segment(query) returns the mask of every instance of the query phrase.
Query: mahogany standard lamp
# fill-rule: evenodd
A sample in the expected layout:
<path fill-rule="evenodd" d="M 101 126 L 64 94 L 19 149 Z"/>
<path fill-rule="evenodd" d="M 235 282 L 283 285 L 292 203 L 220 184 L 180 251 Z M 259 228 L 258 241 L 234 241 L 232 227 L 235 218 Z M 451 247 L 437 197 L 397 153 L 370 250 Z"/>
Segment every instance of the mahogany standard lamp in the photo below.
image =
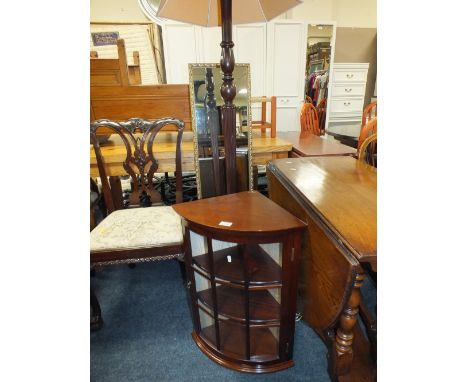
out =
<path fill-rule="evenodd" d="M 223 83 L 221 87 L 221 94 L 225 103 L 221 108 L 221 118 L 224 135 L 224 139 L 226 174 L 226 189 L 228 194 L 236 192 L 236 149 L 235 106 L 233 102 L 236 94 L 236 88 L 233 82 L 233 73 L 235 62 L 233 50 L 234 44 L 232 40 L 232 24 L 242 24 L 260 22 L 266 22 L 283 13 L 294 6 L 300 4 L 303 0 L 161 0 L 157 14 L 160 17 L 208 27 L 217 26 L 222 26 L 222 41 L 220 45 L 222 49 L 220 64 L 223 74 Z"/>

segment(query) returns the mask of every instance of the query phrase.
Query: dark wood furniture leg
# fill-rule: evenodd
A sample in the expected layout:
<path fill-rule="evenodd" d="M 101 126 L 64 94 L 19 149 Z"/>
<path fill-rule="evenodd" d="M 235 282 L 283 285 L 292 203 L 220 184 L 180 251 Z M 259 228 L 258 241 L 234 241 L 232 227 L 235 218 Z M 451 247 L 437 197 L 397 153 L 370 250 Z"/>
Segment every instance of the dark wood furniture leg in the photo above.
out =
<path fill-rule="evenodd" d="M 90 326 L 91 330 L 99 330 L 103 325 L 103 320 L 102 318 L 100 306 L 96 296 L 95 295 L 93 289 L 91 289 L 90 294 L 91 319 L 90 322 L 91 320 Z"/>
<path fill-rule="evenodd" d="M 357 320 L 357 316 L 359 312 L 359 304 L 361 299 L 360 288 L 364 279 L 364 274 L 358 273 L 355 277 L 351 294 L 344 308 L 341 313 L 339 323 L 337 328 L 334 342 L 334 346 L 331 350 L 329 365 L 329 370 L 332 380 L 337 380 L 337 376 L 349 374 L 353 360 L 353 348 L 354 330 Z"/>
<path fill-rule="evenodd" d="M 116 176 L 109 176 L 109 181 L 111 188 L 112 197 L 114 204 L 115 209 L 123 209 L 124 207 L 123 203 L 122 188 L 121 184 L 120 177 Z"/>

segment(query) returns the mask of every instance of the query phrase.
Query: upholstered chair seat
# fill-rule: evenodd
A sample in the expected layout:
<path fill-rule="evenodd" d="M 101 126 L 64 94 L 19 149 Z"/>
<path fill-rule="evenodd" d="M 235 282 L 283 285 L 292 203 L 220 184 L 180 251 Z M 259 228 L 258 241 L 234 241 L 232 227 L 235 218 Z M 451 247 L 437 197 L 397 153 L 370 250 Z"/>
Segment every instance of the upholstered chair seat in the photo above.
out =
<path fill-rule="evenodd" d="M 175 212 L 171 206 L 156 206 L 158 207 L 138 208 L 133 208 L 114 211 L 109 215 L 97 226 L 93 230 L 90 235 L 90 248 L 92 252 L 102 251 L 160 247 L 171 245 L 181 245 L 183 242 L 183 230 L 180 216 Z"/>

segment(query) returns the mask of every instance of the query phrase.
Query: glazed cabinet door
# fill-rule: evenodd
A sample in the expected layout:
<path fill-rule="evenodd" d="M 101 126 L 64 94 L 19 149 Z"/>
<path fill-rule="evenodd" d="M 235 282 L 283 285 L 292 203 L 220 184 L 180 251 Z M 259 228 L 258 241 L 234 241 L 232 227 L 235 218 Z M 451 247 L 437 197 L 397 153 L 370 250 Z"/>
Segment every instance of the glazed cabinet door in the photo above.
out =
<path fill-rule="evenodd" d="M 292 355 L 292 341 L 294 334 L 294 312 L 289 300 L 291 271 L 295 269 L 293 241 L 280 242 L 264 244 L 240 244 L 233 242 L 216 240 L 192 229 L 187 229 L 186 236 L 190 242 L 190 250 L 186 252 L 186 266 L 191 278 L 189 288 L 191 296 L 195 330 L 205 346 L 209 347 L 209 352 L 243 363 L 246 368 L 262 365 L 266 366 L 289 360 Z M 285 285 L 283 280 L 287 280 L 289 285 Z"/>

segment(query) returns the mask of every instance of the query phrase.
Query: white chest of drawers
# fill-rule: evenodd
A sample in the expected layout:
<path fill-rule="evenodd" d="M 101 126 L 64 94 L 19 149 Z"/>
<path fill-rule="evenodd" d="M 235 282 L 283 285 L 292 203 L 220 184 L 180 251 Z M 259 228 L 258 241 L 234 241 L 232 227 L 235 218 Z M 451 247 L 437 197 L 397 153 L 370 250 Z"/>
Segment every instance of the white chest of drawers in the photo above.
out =
<path fill-rule="evenodd" d="M 333 73 L 329 87 L 329 101 L 327 130 L 330 132 L 350 136 L 359 136 L 361 120 L 363 110 L 369 63 L 334 63 Z"/>

